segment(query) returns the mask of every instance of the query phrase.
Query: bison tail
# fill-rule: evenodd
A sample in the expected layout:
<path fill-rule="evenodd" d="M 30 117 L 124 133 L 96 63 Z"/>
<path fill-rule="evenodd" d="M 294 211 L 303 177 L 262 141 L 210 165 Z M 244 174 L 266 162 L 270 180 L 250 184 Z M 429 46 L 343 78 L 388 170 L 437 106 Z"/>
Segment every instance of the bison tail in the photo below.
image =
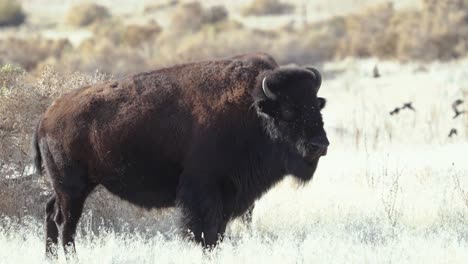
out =
<path fill-rule="evenodd" d="M 39 121 L 34 131 L 32 139 L 32 150 L 33 168 L 33 174 L 41 175 L 42 173 L 42 158 L 39 145 L 38 136 L 38 132 L 41 122 Z"/>

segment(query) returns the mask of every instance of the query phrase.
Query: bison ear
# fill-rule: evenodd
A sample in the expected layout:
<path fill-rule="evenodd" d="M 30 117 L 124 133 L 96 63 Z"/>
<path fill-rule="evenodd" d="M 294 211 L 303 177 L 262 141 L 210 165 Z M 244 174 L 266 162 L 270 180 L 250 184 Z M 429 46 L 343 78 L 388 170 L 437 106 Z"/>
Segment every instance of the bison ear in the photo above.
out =
<path fill-rule="evenodd" d="M 326 99 L 325 99 L 321 97 L 316 98 L 318 99 L 318 106 L 321 111 L 325 106 L 326 104 Z"/>

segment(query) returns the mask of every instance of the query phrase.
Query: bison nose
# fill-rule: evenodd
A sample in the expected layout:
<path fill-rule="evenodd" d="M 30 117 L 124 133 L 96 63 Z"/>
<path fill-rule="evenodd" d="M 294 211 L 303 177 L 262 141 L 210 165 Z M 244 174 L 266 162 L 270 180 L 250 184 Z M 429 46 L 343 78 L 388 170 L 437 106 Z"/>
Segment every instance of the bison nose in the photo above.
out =
<path fill-rule="evenodd" d="M 324 156 L 327 154 L 327 150 L 330 143 L 329 142 L 326 136 L 321 136 L 323 137 L 318 137 L 313 139 L 310 143 L 314 149 L 316 149 L 316 151 L 315 151 L 317 156 Z"/>
<path fill-rule="evenodd" d="M 315 137 L 310 140 L 310 144 L 315 147 L 320 148 L 327 148 L 329 145 L 330 144 L 328 138 L 325 136 L 317 136 L 319 137 Z"/>

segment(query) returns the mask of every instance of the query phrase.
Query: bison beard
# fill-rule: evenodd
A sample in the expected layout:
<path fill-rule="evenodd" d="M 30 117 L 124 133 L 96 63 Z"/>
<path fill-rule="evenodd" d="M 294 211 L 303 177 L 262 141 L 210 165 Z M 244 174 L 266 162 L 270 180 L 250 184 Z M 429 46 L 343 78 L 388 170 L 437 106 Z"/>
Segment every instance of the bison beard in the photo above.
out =
<path fill-rule="evenodd" d="M 149 209 L 177 206 L 183 209 L 184 228 L 193 231 L 195 240 L 206 246 L 213 246 L 224 232 L 228 221 L 245 213 L 259 197 L 288 173 L 305 182 L 311 179 L 320 157 L 326 154 L 328 144 L 320 111 L 326 101 L 316 96 L 322 80 L 316 69 L 280 68 L 271 56 L 264 54 L 250 54 L 227 59 L 186 64 L 135 75 L 119 81 L 80 88 L 62 96 L 49 107 L 38 124 L 33 139 L 33 154 L 36 170 L 40 172 L 44 169 L 55 192 L 46 205 L 46 251 L 49 256 L 55 256 L 59 236 L 67 252 L 74 252 L 74 235 L 86 198 L 97 185 L 101 185 L 114 194 L 132 203 Z"/>

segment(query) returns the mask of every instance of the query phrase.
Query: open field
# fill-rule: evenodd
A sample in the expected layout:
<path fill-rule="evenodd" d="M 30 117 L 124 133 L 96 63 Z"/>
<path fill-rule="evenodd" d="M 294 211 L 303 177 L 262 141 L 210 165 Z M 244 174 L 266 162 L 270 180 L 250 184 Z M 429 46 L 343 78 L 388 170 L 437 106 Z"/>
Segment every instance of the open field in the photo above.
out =
<path fill-rule="evenodd" d="M 87 201 L 76 239 L 79 263 L 435 263 L 468 264 L 468 58 L 468 0 L 345 0 L 337 1 L 315 0 L 281 0 L 295 9 L 283 14 L 245 15 L 243 9 L 254 0 L 228 1 L 198 1 L 202 4 L 190 4 L 191 0 L 137 1 L 115 0 L 87 1 L 101 4 L 109 14 L 86 25 L 70 24 L 66 19 L 82 1 L 72 0 L 17 0 L 23 5 L 26 21 L 18 26 L 0 27 L 0 264 L 21 263 L 46 263 L 43 223 L 45 202 L 51 192 L 46 178 L 30 175 L 29 159 L 30 137 L 37 118 L 55 98 L 72 89 L 133 73 L 189 61 L 225 57 L 247 52 L 262 51 L 270 53 L 282 64 L 314 65 L 324 74 L 324 80 L 319 95 L 328 99 L 323 115 L 331 145 L 327 156 L 322 158 L 313 180 L 303 187 L 288 177 L 257 202 L 250 225 L 238 220 L 229 225 L 226 240 L 212 251 L 204 253 L 199 246 L 179 238 L 177 227 L 180 213 L 176 210 L 146 211 L 121 201 L 101 189 L 96 190 Z M 464 100 L 457 108 L 467 112 L 455 118 L 452 105 L 457 99 Z M 404 109 L 393 115 L 391 111 L 410 102 L 414 109 Z M 380 78 L 373 78 L 374 65 L 378 65 Z M 79 20 L 89 15 L 85 12 L 74 17 Z M 59 263 L 66 263 L 61 249 Z"/>
<path fill-rule="evenodd" d="M 122 213 L 106 217 L 122 219 L 118 225 L 103 224 L 96 230 L 90 227 L 100 222 L 89 210 L 82 219 L 77 240 L 79 263 L 313 263 L 465 263 L 468 259 L 468 164 L 466 160 L 468 152 L 468 115 L 452 119 L 451 103 L 456 99 L 468 99 L 467 75 L 468 59 L 446 63 L 433 63 L 424 67 L 418 64 L 379 63 L 381 78 L 372 78 L 372 69 L 376 60 L 350 60 L 322 65 L 326 78 L 320 94 L 329 100 L 324 112 L 324 118 L 331 143 L 328 156 L 324 157 L 312 182 L 305 186 L 299 186 L 289 178 L 257 202 L 251 227 L 239 221 L 230 224 L 227 239 L 212 252 L 204 254 L 198 246 L 178 238 L 173 227 L 178 215 L 178 211 L 139 213 L 147 226 L 138 225 L 138 217 Z M 37 263 L 42 260 L 44 248 L 42 222 L 34 217 L 26 217 L 21 221 L 3 217 L 0 224 L 0 263 Z M 405 110 L 392 117 L 388 112 L 410 100 L 417 111 Z M 458 135 L 451 138 L 447 136 L 451 128 L 458 129 Z M 111 206 L 118 201 L 101 201 L 101 206 Z M 36 196 L 33 192 L 23 196 Z M 126 218 L 130 223 L 124 226 Z"/>

